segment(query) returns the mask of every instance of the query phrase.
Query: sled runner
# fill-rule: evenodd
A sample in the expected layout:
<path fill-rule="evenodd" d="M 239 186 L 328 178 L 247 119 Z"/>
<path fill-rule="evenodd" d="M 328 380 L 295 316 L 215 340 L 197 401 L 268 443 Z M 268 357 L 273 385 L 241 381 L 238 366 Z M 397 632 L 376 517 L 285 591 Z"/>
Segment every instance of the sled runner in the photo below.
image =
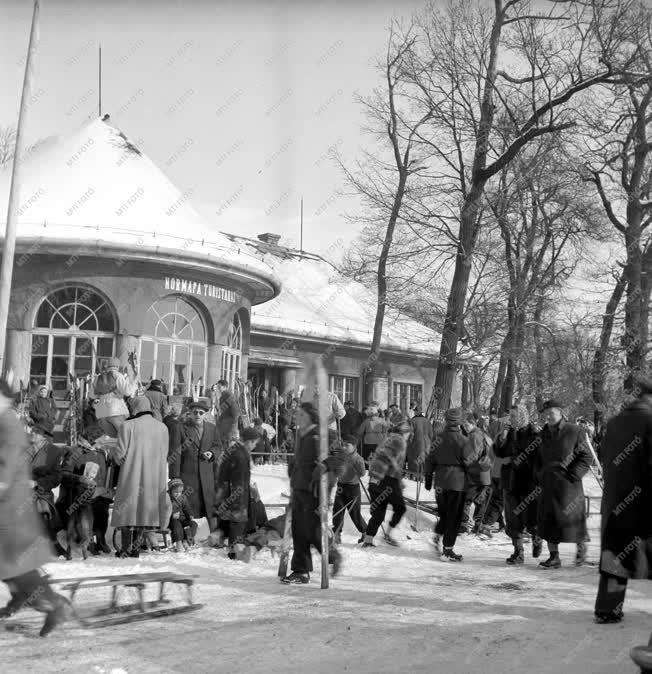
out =
<path fill-rule="evenodd" d="M 199 609 L 204 605 L 193 603 L 192 590 L 194 576 L 161 572 L 146 574 L 129 574 L 118 576 L 105 576 L 51 579 L 50 583 L 61 585 L 62 591 L 69 591 L 75 616 L 84 627 L 104 627 L 144 620 L 158 618 Z M 84 608 L 75 604 L 76 598 L 86 590 L 95 590 L 99 588 L 111 588 L 111 594 L 108 606 L 100 607 Z M 166 598 L 166 587 L 170 584 L 184 587 L 186 604 L 174 605 L 171 599 Z M 158 584 L 158 599 L 145 601 L 145 588 L 152 584 Z M 137 602 L 120 603 L 125 590 L 137 592 Z"/>

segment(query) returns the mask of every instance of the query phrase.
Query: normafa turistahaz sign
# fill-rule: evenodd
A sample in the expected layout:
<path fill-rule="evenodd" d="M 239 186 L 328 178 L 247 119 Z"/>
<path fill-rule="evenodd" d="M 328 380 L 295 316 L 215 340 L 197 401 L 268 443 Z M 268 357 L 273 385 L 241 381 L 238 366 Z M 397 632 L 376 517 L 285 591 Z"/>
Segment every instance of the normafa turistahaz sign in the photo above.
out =
<path fill-rule="evenodd" d="M 182 279 L 171 277 L 164 277 L 164 288 L 171 291 L 223 300 L 234 303 L 237 302 L 237 296 L 234 291 L 210 284 L 186 279 Z"/>

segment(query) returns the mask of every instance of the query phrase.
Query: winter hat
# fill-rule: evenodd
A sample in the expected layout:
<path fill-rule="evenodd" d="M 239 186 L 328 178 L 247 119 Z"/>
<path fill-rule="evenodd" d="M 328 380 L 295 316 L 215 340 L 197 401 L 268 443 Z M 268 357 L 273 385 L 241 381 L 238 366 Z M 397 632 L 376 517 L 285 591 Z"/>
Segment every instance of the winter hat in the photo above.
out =
<path fill-rule="evenodd" d="M 349 444 L 357 445 L 358 439 L 353 435 L 348 434 L 343 436 L 342 439 L 343 442 Z"/>
<path fill-rule="evenodd" d="M 128 401 L 128 404 L 132 417 L 145 412 L 151 412 L 151 406 L 150 402 L 148 398 L 144 396 L 136 396 Z"/>
<path fill-rule="evenodd" d="M 48 390 L 48 387 L 45 385 L 42 385 L 38 386 L 37 392 L 39 392 L 43 390 Z"/>
<path fill-rule="evenodd" d="M 405 449 L 405 443 L 403 439 L 400 435 L 391 435 L 385 440 L 384 445 L 395 457 L 399 456 Z"/>
<path fill-rule="evenodd" d="M 446 423 L 451 424 L 455 424 L 459 425 L 462 421 L 462 410 L 459 408 L 453 408 L 446 410 L 444 416 Z"/>
<path fill-rule="evenodd" d="M 241 440 L 244 442 L 252 440 L 257 440 L 261 438 L 259 431 L 253 427 L 249 427 L 244 429 L 241 433 Z"/>
<path fill-rule="evenodd" d="M 168 481 L 168 492 L 170 492 L 174 489 L 178 487 L 184 488 L 184 484 L 182 480 L 178 478 L 174 478 Z"/>
<path fill-rule="evenodd" d="M 549 409 L 557 408 L 561 411 L 565 410 L 564 409 L 564 405 L 560 401 L 555 399 L 552 399 L 544 402 L 540 412 L 543 412 Z"/>
<path fill-rule="evenodd" d="M 120 359 L 116 357 L 112 357 L 107 360 L 107 368 L 119 368 L 121 364 Z"/>
<path fill-rule="evenodd" d="M 150 383 L 148 389 L 148 390 L 162 392 L 162 385 L 163 387 L 162 381 L 157 379 L 153 379 Z"/>
<path fill-rule="evenodd" d="M 200 398 L 196 401 L 194 401 L 189 404 L 188 409 L 191 410 L 198 408 L 204 410 L 202 411 L 208 412 L 210 408 L 208 403 L 205 398 Z"/>

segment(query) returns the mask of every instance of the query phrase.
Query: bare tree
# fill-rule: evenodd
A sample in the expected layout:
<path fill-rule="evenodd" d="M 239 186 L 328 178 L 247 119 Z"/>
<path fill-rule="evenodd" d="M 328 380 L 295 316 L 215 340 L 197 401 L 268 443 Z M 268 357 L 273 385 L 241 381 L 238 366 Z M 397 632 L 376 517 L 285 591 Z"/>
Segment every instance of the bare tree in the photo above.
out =
<path fill-rule="evenodd" d="M 4 166 L 10 162 L 13 157 L 15 148 L 16 132 L 15 126 L 7 126 L 5 127 L 0 127 L 0 166 Z"/>

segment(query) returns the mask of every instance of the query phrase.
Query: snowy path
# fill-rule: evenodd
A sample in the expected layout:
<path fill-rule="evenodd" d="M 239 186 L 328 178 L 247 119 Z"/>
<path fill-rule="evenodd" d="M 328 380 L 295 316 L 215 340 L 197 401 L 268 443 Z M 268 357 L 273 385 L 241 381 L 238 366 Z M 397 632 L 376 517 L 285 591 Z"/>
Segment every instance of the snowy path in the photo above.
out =
<path fill-rule="evenodd" d="M 394 549 L 381 545 L 373 551 L 359 549 L 347 517 L 343 540 L 344 570 L 327 591 L 319 590 L 319 556 L 314 556 L 316 572 L 309 586 L 284 587 L 276 579 L 277 560 L 264 550 L 248 565 L 227 560 L 223 551 L 196 550 L 186 555 L 146 554 L 139 560 L 120 560 L 110 557 L 52 564 L 47 568 L 56 577 L 171 569 L 197 574 L 196 599 L 207 604 L 202 610 L 181 616 L 91 631 L 71 624 L 44 641 L 35 636 L 42 617 L 28 610 L 7 622 L 0 631 L 3 671 L 26 672 L 37 668 L 42 672 L 148 673 L 153 672 L 397 672 L 401 671 L 510 672 L 636 672 L 627 654 L 631 646 L 646 642 L 652 627 L 652 582 L 633 581 L 628 592 L 623 625 L 598 627 L 591 620 L 598 574 L 594 567 L 572 568 L 573 545 L 561 546 L 564 567 L 558 571 L 541 571 L 530 557 L 523 568 L 506 568 L 503 561 L 510 552 L 509 540 L 500 533 L 487 543 L 465 536 L 457 544 L 466 559 L 460 566 L 433 559 L 429 517 L 420 517 L 420 535 L 408 529 L 414 514 L 410 508 L 402 530 L 402 548 Z M 267 467 L 254 471 L 264 499 L 277 502 L 285 481 L 279 468 Z M 597 532 L 593 530 L 589 557 L 597 559 Z M 3 585 L 0 600 L 7 599 Z M 590 518 L 594 529 L 599 518 Z"/>

